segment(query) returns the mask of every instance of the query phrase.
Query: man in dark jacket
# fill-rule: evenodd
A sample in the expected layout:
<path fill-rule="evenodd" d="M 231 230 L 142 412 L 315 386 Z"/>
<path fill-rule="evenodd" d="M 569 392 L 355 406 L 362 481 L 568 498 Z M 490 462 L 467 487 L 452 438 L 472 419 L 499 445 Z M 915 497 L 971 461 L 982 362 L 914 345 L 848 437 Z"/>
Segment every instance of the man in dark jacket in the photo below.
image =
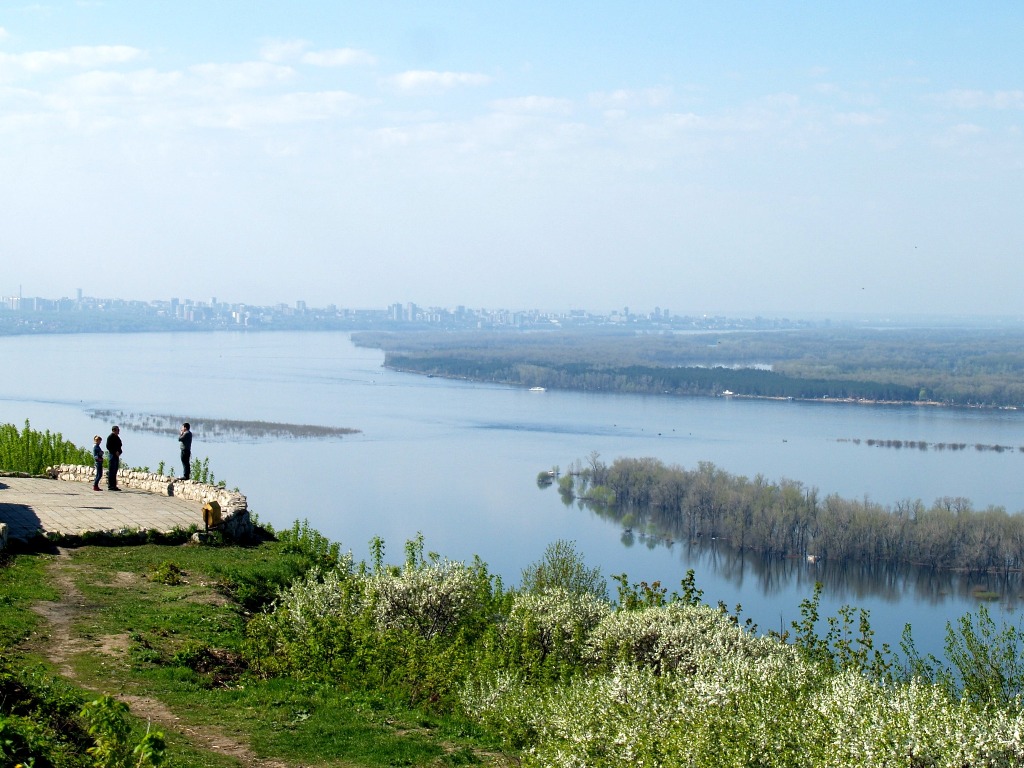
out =
<path fill-rule="evenodd" d="M 123 444 L 119 434 L 119 427 L 115 425 L 111 428 L 111 433 L 106 440 L 106 447 L 109 457 L 109 461 L 107 475 L 107 482 L 108 490 L 115 491 L 121 491 L 117 484 L 117 476 Z"/>
<path fill-rule="evenodd" d="M 183 479 L 187 480 L 190 479 L 190 468 L 192 436 L 190 429 L 190 424 L 186 421 L 182 426 L 179 435 L 180 451 L 180 455 L 183 468 Z"/>

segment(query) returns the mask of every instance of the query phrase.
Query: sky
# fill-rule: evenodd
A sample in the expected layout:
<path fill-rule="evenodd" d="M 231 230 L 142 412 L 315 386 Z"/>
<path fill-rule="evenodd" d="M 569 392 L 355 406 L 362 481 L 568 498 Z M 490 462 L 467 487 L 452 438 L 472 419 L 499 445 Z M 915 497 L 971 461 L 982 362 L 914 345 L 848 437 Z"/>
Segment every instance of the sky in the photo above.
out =
<path fill-rule="evenodd" d="M 370 308 L 411 301 L 421 306 L 646 312 L 658 307 L 679 314 L 874 316 L 931 315 L 1024 316 L 1024 2 L 872 2 L 491 2 L 91 0 L 25 3 L 0 0 L 0 296 L 167 298 Z"/>

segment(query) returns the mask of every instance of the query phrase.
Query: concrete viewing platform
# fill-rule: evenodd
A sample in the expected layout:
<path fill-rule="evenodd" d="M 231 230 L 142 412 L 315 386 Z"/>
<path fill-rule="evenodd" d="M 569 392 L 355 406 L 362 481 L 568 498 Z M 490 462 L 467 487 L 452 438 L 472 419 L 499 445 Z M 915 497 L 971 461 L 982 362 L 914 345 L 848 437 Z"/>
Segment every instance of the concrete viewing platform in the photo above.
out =
<path fill-rule="evenodd" d="M 165 495 L 122 485 L 122 491 L 108 491 L 101 482 L 102 491 L 94 491 L 90 482 L 78 482 L 45 478 L 0 476 L 0 529 L 5 525 L 8 539 L 29 540 L 38 532 L 78 535 L 88 532 L 108 532 L 157 530 L 163 532 L 204 525 L 202 500 Z"/>

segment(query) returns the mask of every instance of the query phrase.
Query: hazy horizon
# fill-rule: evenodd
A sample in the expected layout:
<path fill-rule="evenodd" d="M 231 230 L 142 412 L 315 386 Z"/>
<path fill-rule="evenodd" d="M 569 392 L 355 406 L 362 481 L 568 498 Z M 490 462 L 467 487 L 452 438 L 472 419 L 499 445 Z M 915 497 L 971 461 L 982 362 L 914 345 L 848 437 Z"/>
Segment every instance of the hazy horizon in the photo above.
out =
<path fill-rule="evenodd" d="M 396 303 L 524 308 L 651 311 L 656 305 L 680 315 L 795 317 L 1019 317 L 1024 278 L 1016 267 L 1024 253 L 1024 89 L 1018 39 L 1024 7 L 1016 3 L 844 6 L 780 3 L 559 4 L 258 2 L 140 4 L 121 1 L 20 4 L 0 1 L 0 123 L 1 295 L 50 296 L 220 297 L 225 302 L 371 308 Z"/>

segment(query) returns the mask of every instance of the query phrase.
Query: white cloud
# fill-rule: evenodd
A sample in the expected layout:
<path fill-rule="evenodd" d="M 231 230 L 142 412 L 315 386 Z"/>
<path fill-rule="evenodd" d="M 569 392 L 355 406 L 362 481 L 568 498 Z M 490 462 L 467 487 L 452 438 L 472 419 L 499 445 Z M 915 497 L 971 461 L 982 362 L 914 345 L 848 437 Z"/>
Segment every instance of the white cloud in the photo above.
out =
<path fill-rule="evenodd" d="M 846 112 L 836 114 L 833 119 L 834 123 L 841 126 L 848 126 L 861 127 L 884 124 L 885 120 L 879 116 L 867 113 L 859 112 Z"/>
<path fill-rule="evenodd" d="M 476 86 L 485 85 L 491 82 L 491 78 L 485 75 L 472 73 L 427 71 L 423 70 L 412 70 L 394 76 L 389 79 L 391 83 L 400 89 L 405 91 L 422 90 L 447 90 L 460 86 Z"/>
<path fill-rule="evenodd" d="M 140 58 L 144 53 L 139 49 L 129 46 L 77 46 L 69 48 L 49 51 L 35 51 L 18 54 L 8 54 L 0 53 L 0 68 L 16 68 L 29 72 L 37 73 L 68 67 L 86 69 L 126 63 Z"/>
<path fill-rule="evenodd" d="M 364 103 L 362 99 L 349 92 L 337 90 L 331 91 L 291 93 L 282 97 L 278 104 L 278 121 L 294 122 L 325 119 L 338 116 L 348 115 Z"/>
<path fill-rule="evenodd" d="M 1020 90 L 998 91 L 992 91 L 957 89 L 933 96 L 934 101 L 947 108 L 962 109 L 1024 109 L 1024 91 Z"/>
<path fill-rule="evenodd" d="M 268 62 L 241 62 L 243 63 L 219 64 L 208 63 L 191 67 L 190 71 L 213 84 L 232 89 L 252 89 L 286 81 L 292 78 L 296 72 L 292 68 Z"/>
<path fill-rule="evenodd" d="M 496 111 L 512 113 L 554 115 L 564 116 L 572 113 L 572 101 L 565 99 L 536 96 L 521 97 L 490 101 L 491 108 Z"/>
<path fill-rule="evenodd" d="M 68 81 L 71 86 L 80 93 L 101 95 L 122 93 L 137 96 L 152 94 L 163 94 L 177 87 L 182 81 L 182 74 L 178 72 L 161 72 L 151 69 L 147 69 L 126 73 L 94 70 L 77 76 Z"/>
<path fill-rule="evenodd" d="M 634 90 L 622 89 L 591 94 L 590 101 L 595 107 L 607 109 L 646 108 L 659 107 L 667 105 L 672 95 L 672 89 L 665 87 L 656 87 Z"/>
<path fill-rule="evenodd" d="M 9 37 L 9 33 L 7 31 L 4 27 L 0 27 L 0 41 L 7 39 Z"/>
<path fill-rule="evenodd" d="M 972 140 L 987 133 L 985 128 L 974 123 L 960 123 L 948 127 L 944 132 L 933 137 L 931 142 L 933 146 L 943 149 L 966 149 L 977 144 Z"/>
<path fill-rule="evenodd" d="M 338 67 L 358 65 L 374 65 L 377 58 L 365 51 L 349 48 L 336 49 L 306 53 L 302 58 L 303 62 L 311 65 L 325 67 Z"/>
<path fill-rule="evenodd" d="M 263 60 L 276 63 L 287 60 L 298 58 L 311 45 L 308 41 L 296 39 L 294 40 L 274 40 L 266 42 L 260 49 L 260 55 Z"/>
<path fill-rule="evenodd" d="M 361 98 L 344 91 L 287 93 L 273 98 L 229 102 L 202 106 L 185 117 L 200 126 L 241 130 L 260 126 L 280 126 L 314 122 L 349 116 L 365 103 Z"/>

